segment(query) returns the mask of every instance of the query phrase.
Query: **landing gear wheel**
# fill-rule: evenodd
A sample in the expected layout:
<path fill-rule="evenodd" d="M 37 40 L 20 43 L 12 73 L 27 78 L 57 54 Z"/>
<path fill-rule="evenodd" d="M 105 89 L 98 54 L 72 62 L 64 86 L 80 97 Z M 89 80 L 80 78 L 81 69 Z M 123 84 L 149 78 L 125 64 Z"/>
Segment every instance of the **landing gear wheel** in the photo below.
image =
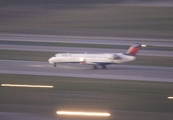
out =
<path fill-rule="evenodd" d="M 102 69 L 106 69 L 106 66 L 104 65 L 102 65 Z"/>
<path fill-rule="evenodd" d="M 56 67 L 56 63 L 54 63 L 54 67 Z"/>
<path fill-rule="evenodd" d="M 93 69 L 97 69 L 97 66 L 95 65 L 93 65 Z"/>

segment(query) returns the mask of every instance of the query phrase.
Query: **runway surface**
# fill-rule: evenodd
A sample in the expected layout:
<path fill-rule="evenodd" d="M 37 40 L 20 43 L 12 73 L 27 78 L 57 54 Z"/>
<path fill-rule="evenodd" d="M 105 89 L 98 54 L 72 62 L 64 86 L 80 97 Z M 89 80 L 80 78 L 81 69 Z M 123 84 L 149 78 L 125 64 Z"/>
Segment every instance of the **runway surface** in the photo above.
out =
<path fill-rule="evenodd" d="M 0 40 L 13 41 L 23 41 L 46 42 L 54 42 L 73 43 L 82 43 L 87 44 L 85 43 L 92 44 L 100 44 L 123 45 L 130 45 L 134 43 L 140 43 L 148 45 L 161 46 L 169 47 L 173 47 L 173 40 L 171 39 L 160 39 L 142 38 L 134 38 L 116 37 L 93 37 L 75 36 L 62 36 L 44 35 L 35 35 L 11 34 L 0 34 Z"/>
<path fill-rule="evenodd" d="M 18 74 L 35 75 L 54 76 L 76 77 L 95 78 L 106 79 L 110 79 L 114 80 L 118 79 L 125 80 L 131 80 L 148 81 L 152 81 L 169 82 L 173 82 L 173 68 L 165 67 L 158 67 L 140 66 L 120 65 L 113 65 L 107 66 L 107 69 L 103 69 L 99 68 L 97 70 L 93 70 L 91 65 L 78 65 L 58 64 L 57 67 L 54 67 L 47 62 L 29 61 L 25 61 L 5 60 L 0 60 L 0 73 L 9 74 Z"/>
<path fill-rule="evenodd" d="M 173 116 L 173 114 L 169 113 L 160 113 L 144 112 L 140 112 L 132 111 L 134 112 L 124 111 L 114 111 L 114 115 L 115 113 L 117 117 L 118 115 L 118 119 L 119 118 L 126 120 L 128 119 L 129 120 L 137 118 L 140 118 L 140 120 L 153 119 L 151 118 L 155 119 L 160 120 L 166 119 L 164 120 L 171 120 L 171 119 Z M 2 112 L 0 112 L 0 115 L 3 120 L 63 120 L 61 119 L 66 120 L 75 120 L 82 119 L 87 120 L 85 119 L 89 120 L 88 119 L 90 120 L 91 118 L 85 118 L 86 119 L 82 118 L 78 118 L 74 119 L 74 118 L 69 119 L 65 118 L 67 119 L 61 117 L 55 116 L 48 116 L 32 114 L 24 113 Z M 101 118 L 104 119 L 110 119 L 108 118 Z M 139 117 L 133 117 L 135 116 L 141 116 Z M 98 119 L 96 118 L 92 118 L 93 119 Z M 115 118 L 117 118 L 116 116 Z"/>
<path fill-rule="evenodd" d="M 0 118 L 3 120 L 59 120 L 55 117 L 49 117 L 41 115 L 32 114 L 22 113 L 18 113 L 12 112 L 14 113 L 10 112 L 0 112 Z"/>
<path fill-rule="evenodd" d="M 112 101 L 114 95 L 114 101 L 119 100 L 121 101 L 126 100 L 123 104 L 128 104 L 128 102 L 133 105 L 141 101 L 137 98 L 142 95 L 137 96 L 133 98 L 130 96 L 125 96 L 117 94 L 110 94 L 105 95 L 97 93 L 89 93 L 78 91 L 74 92 L 70 91 L 64 92 L 56 92 L 53 90 L 41 90 L 1 88 L 0 94 L 4 97 L 0 101 L 0 119 L 7 120 L 56 120 L 66 120 L 71 118 L 66 118 L 59 117 L 55 114 L 55 110 L 57 110 L 57 104 L 64 106 L 68 106 L 69 103 L 79 103 L 82 105 L 79 107 L 83 108 L 83 104 L 87 101 L 90 106 L 90 102 L 94 104 L 93 107 L 96 106 L 95 101 L 99 105 L 103 105 L 107 99 Z M 113 65 L 107 66 L 107 69 L 101 69 L 100 67 L 96 70 L 92 70 L 92 66 L 88 65 L 70 64 L 58 64 L 57 67 L 53 67 L 53 65 L 49 64 L 48 61 L 43 62 L 33 61 L 7 60 L 0 60 L 0 73 L 3 74 L 34 75 L 49 76 L 79 77 L 90 78 L 109 79 L 114 80 L 133 80 L 142 81 L 173 82 L 173 68 L 169 67 L 161 67 L 139 66 L 134 66 L 126 64 L 117 65 Z M 129 45 L 138 42 L 145 44 L 160 46 L 173 46 L 172 40 L 166 39 L 165 40 L 159 39 L 147 39 L 135 38 L 103 37 L 85 37 L 63 36 L 32 35 L 8 34 L 0 34 L 0 40 L 14 41 L 26 41 L 49 42 L 79 43 L 102 44 Z M 117 49 L 103 49 L 71 47 L 62 47 L 42 46 L 20 45 L 16 45 L 0 44 L 0 50 L 24 50 L 29 51 L 62 52 L 77 52 L 100 53 L 111 53 L 124 52 L 127 50 Z M 173 114 L 169 113 L 136 111 L 131 111 L 111 110 L 112 118 L 107 119 L 114 119 L 131 120 L 138 119 L 142 120 L 151 119 L 163 120 L 164 119 L 171 120 Z M 162 51 L 144 50 L 139 51 L 139 55 L 156 56 L 162 56 L 173 57 L 172 51 Z M 158 105 L 161 103 L 159 100 L 165 99 L 159 96 L 157 101 Z M 156 103 L 154 99 L 157 95 L 152 98 L 150 102 Z M 42 106 L 36 105 L 40 103 L 47 103 Z M 53 106 L 49 105 L 54 102 Z M 80 118 L 72 118 L 73 119 L 82 119 Z M 33 102 L 37 104 L 29 104 Z M 124 90 L 126 92 L 126 86 Z M 151 94 L 147 94 L 147 96 Z"/>

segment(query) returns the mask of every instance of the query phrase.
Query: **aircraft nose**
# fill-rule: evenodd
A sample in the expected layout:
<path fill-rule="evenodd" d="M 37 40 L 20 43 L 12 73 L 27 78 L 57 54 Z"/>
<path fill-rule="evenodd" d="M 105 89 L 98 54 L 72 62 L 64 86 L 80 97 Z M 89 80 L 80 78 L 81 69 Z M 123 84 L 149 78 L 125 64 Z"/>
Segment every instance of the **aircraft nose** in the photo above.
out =
<path fill-rule="evenodd" d="M 49 60 L 48 58 L 48 62 L 51 64 L 53 64 L 53 59 L 52 56 Z"/>

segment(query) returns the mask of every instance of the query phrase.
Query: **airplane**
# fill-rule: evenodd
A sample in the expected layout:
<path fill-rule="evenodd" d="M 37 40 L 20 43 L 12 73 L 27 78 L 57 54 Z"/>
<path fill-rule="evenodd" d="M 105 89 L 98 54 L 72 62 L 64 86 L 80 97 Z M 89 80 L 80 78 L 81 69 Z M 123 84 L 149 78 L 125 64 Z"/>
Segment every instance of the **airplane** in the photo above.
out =
<path fill-rule="evenodd" d="M 136 59 L 136 55 L 138 51 L 141 47 L 146 47 L 146 45 L 142 45 L 142 44 L 137 43 L 132 45 L 131 45 L 129 49 L 128 49 L 126 53 L 108 53 L 96 54 L 78 53 L 58 53 L 54 55 L 54 56 L 47 60 L 51 65 L 52 63 L 55 68 L 58 62 L 59 63 L 73 63 L 88 64 L 93 66 L 93 69 L 97 69 L 97 66 L 101 66 L 104 69 L 106 69 L 106 65 L 115 64 L 121 63 L 128 62 L 132 61 Z"/>

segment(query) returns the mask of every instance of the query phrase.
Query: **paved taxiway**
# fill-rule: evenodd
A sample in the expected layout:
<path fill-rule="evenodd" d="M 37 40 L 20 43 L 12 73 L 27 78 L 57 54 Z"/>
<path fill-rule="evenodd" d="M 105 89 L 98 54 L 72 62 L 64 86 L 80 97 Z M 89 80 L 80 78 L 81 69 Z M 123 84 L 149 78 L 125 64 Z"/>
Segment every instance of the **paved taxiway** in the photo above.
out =
<path fill-rule="evenodd" d="M 148 45 L 160 46 L 173 47 L 173 43 L 172 39 L 160 39 L 142 38 L 134 38 L 116 37 L 93 37 L 75 36 L 62 36 L 44 35 L 35 35 L 11 34 L 0 34 L 0 40 L 13 41 L 27 41 L 32 42 L 30 41 L 39 42 L 52 42 L 57 43 L 55 42 L 71 43 L 75 43 L 92 44 L 103 44 L 120 45 L 130 45 L 134 43 L 140 43 Z"/>
<path fill-rule="evenodd" d="M 103 69 L 99 68 L 97 70 L 93 70 L 91 65 L 76 65 L 58 64 L 55 68 L 47 62 L 29 61 L 6 60 L 0 60 L 0 73 L 11 74 L 17 74 L 36 75 L 55 76 L 77 77 L 96 78 L 115 79 L 133 80 L 150 81 L 152 81 L 173 82 L 173 68 L 169 67 L 158 67 L 140 66 L 120 65 L 113 65 L 107 66 L 107 69 Z"/>
<path fill-rule="evenodd" d="M 129 119 L 130 120 L 135 118 L 137 118 L 133 116 L 143 116 L 139 118 L 142 120 L 145 120 L 150 118 L 151 120 L 151 118 L 159 120 L 167 119 L 165 120 L 171 120 L 171 119 L 173 116 L 173 114 L 169 113 L 160 113 L 148 112 L 144 112 L 130 111 L 132 112 L 128 111 L 116 111 L 118 110 L 114 111 L 113 111 L 115 115 L 116 113 L 116 119 L 117 117 L 117 116 L 123 120 Z M 5 120 L 62 120 L 62 118 L 57 115 L 58 116 L 49 116 L 33 114 L 23 113 L 4 112 L 0 112 L 0 116 Z M 63 120 L 70 120 L 64 118 Z M 74 120 L 73 117 L 70 119 Z M 88 119 L 90 120 L 89 117 Z M 104 119 L 106 119 L 105 117 Z"/>
<path fill-rule="evenodd" d="M 31 114 L 23 113 L 19 113 L 13 112 L 15 113 L 11 112 L 0 112 L 0 116 L 2 119 L 3 120 L 59 120 L 55 117 L 53 118 L 54 117 L 49 117 L 41 115 Z"/>

